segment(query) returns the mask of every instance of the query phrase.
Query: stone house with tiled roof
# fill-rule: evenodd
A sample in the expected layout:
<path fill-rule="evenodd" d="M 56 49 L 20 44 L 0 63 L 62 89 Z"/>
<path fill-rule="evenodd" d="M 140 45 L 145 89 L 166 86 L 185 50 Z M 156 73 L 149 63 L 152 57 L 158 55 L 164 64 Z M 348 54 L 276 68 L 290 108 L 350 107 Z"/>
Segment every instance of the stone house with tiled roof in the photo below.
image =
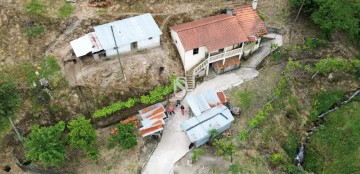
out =
<path fill-rule="evenodd" d="M 255 10 L 250 6 L 241 6 L 227 11 L 226 14 L 222 14 L 200 19 L 190 22 L 170 27 L 171 36 L 176 47 L 179 53 L 185 69 L 188 88 L 190 90 L 195 88 L 195 78 L 202 75 L 207 75 L 211 66 L 217 73 L 222 73 L 240 66 L 241 57 L 246 56 L 256 51 L 259 47 L 262 36 L 267 34 L 267 29 L 264 23 L 260 18 L 256 10 Z"/>

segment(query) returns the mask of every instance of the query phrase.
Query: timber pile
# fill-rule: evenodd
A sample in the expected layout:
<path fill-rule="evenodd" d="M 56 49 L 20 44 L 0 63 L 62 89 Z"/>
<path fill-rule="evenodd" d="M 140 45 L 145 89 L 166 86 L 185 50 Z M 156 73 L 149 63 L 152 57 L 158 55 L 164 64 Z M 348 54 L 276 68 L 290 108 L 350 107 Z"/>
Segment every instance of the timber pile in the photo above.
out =
<path fill-rule="evenodd" d="M 89 2 L 88 6 L 93 7 L 106 7 L 111 5 L 112 4 L 112 0 L 89 0 Z"/>

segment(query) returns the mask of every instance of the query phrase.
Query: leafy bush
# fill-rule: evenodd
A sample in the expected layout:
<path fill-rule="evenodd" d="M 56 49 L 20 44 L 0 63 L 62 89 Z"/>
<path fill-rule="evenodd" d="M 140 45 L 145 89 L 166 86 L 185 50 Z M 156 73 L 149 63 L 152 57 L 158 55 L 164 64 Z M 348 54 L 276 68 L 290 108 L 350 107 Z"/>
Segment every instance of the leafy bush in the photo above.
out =
<path fill-rule="evenodd" d="M 327 74 L 331 72 L 336 72 L 355 73 L 360 67 L 360 60 L 346 60 L 330 58 L 326 58 L 328 59 L 323 59 L 316 63 L 314 68 L 310 69 L 308 69 L 309 72 L 313 74 L 317 72 L 318 72 L 321 74 Z"/>
<path fill-rule="evenodd" d="M 307 47 L 311 49 L 318 48 L 326 46 L 326 45 L 328 42 L 328 41 L 316 38 L 311 38 L 309 37 L 305 39 L 306 41 L 306 45 L 305 43 L 306 47 Z"/>
<path fill-rule="evenodd" d="M 261 110 L 249 123 L 249 127 L 251 128 L 255 128 L 260 122 L 261 121 L 267 116 L 272 109 L 273 109 L 271 104 L 269 103 L 265 105 L 264 109 Z"/>
<path fill-rule="evenodd" d="M 318 115 L 325 112 L 329 110 L 331 106 L 332 106 L 335 104 L 340 103 L 344 96 L 344 91 L 324 91 L 326 92 L 321 92 L 314 100 L 312 106 L 312 110 L 311 114 L 313 119 L 316 119 Z"/>
<path fill-rule="evenodd" d="M 59 166 L 64 164 L 66 151 L 65 144 L 64 140 L 62 136 L 65 128 L 65 122 L 61 121 L 54 126 L 44 127 L 40 127 L 37 125 L 32 126 L 31 132 L 27 138 L 24 138 L 24 145 L 26 152 L 26 158 L 32 161 L 39 161 L 45 166 Z"/>
<path fill-rule="evenodd" d="M 140 99 L 136 98 L 129 98 L 128 101 L 124 102 L 119 101 L 109 106 L 107 106 L 99 110 L 95 111 L 95 113 L 91 116 L 94 118 L 100 118 L 112 115 L 116 112 L 126 108 L 130 108 L 134 106 L 137 102 L 140 102 L 144 104 L 152 104 L 161 100 L 167 95 L 168 95 L 173 91 L 174 85 L 175 77 L 171 77 L 171 83 L 170 85 L 165 87 L 161 86 L 157 87 L 153 90 L 149 92 L 149 95 L 145 95 L 140 97 Z"/>
<path fill-rule="evenodd" d="M 192 163 L 195 163 L 198 159 L 199 157 L 205 154 L 205 151 L 202 149 L 195 149 L 195 151 L 194 149 L 191 157 L 192 161 Z"/>
<path fill-rule="evenodd" d="M 74 119 L 69 122 L 68 127 L 70 131 L 67 136 L 68 137 L 68 141 L 71 147 L 75 148 L 79 148 L 85 151 L 90 158 L 94 160 L 98 159 L 99 152 L 98 145 L 97 147 L 96 141 L 97 137 L 96 133 L 96 129 L 94 128 L 90 122 L 90 120 L 85 119 L 85 117 L 81 115 L 76 119 Z"/>
<path fill-rule="evenodd" d="M 44 27 L 41 25 L 35 25 L 35 26 L 24 28 L 22 31 L 27 37 L 32 38 L 39 37 L 39 36 L 43 35 L 44 31 Z"/>
<path fill-rule="evenodd" d="M 13 116 L 16 110 L 19 106 L 21 102 L 20 97 L 18 96 L 16 88 L 14 84 L 13 83 L 5 82 L 0 82 L 0 99 L 1 97 L 0 104 L 0 118 L 6 118 L 10 116 Z"/>
<path fill-rule="evenodd" d="M 281 154 L 279 153 L 275 153 L 273 154 L 272 154 L 270 158 L 270 162 L 273 164 L 278 164 L 282 162 L 283 160 L 283 158 Z"/>
<path fill-rule="evenodd" d="M 212 129 L 209 131 L 209 135 L 210 134 L 212 139 L 217 137 L 219 135 L 219 131 L 216 129 Z"/>
<path fill-rule="evenodd" d="M 237 161 L 236 163 L 230 165 L 230 172 L 233 174 L 240 174 L 240 168 L 241 170 L 240 165 Z"/>
<path fill-rule="evenodd" d="M 134 123 L 121 123 L 116 125 L 117 131 L 119 133 L 110 136 L 109 139 L 109 141 L 114 143 L 118 143 L 121 148 L 124 149 L 129 149 L 135 147 L 137 144 L 137 139 L 135 135 L 134 128 Z"/>
<path fill-rule="evenodd" d="M 216 139 L 215 141 L 214 139 L 215 150 L 216 148 L 216 153 L 217 155 L 221 155 L 225 157 L 230 157 L 232 163 L 232 158 L 235 152 L 236 145 L 231 142 L 231 139 Z"/>
<path fill-rule="evenodd" d="M 25 10 L 27 15 L 34 17 L 40 17 L 44 15 L 47 11 L 43 4 L 38 0 L 32 0 L 27 4 L 25 6 Z"/>
<path fill-rule="evenodd" d="M 265 14 L 261 13 L 258 12 L 259 16 L 262 21 L 264 21 L 268 18 L 267 17 Z"/>
<path fill-rule="evenodd" d="M 60 6 L 59 12 L 59 16 L 62 18 L 66 18 L 70 17 L 74 9 L 72 5 L 69 3 L 65 3 L 61 8 Z"/>

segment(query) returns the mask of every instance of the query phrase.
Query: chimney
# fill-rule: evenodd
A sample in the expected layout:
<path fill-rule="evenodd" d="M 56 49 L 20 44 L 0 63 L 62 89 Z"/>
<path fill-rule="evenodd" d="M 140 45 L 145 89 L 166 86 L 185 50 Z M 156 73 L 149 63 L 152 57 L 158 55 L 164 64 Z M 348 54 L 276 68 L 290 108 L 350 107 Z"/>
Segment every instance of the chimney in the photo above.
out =
<path fill-rule="evenodd" d="M 256 10 L 258 2 L 258 0 L 253 0 L 252 6 L 253 10 Z"/>
<path fill-rule="evenodd" d="M 233 10 L 231 9 L 226 9 L 226 14 L 230 16 L 234 16 L 235 15 Z"/>

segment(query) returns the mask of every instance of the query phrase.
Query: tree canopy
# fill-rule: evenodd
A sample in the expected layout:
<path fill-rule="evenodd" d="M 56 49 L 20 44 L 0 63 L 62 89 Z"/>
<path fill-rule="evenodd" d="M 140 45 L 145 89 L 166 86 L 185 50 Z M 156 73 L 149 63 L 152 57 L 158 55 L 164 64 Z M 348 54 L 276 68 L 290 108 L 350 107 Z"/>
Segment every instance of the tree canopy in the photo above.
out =
<path fill-rule="evenodd" d="M 360 47 L 360 4 L 358 0 L 308 0 L 304 2 L 303 11 L 310 14 L 310 17 L 313 22 L 318 25 L 323 32 L 328 36 L 333 33 L 337 31 L 343 31 L 347 33 L 349 38 L 355 42 Z M 290 2 L 296 6 L 300 6 L 304 0 L 290 0 Z"/>
<path fill-rule="evenodd" d="M 55 125 L 47 127 L 40 127 L 37 125 L 32 126 L 32 130 L 28 137 L 24 139 L 24 144 L 26 152 L 26 158 L 33 161 L 40 161 L 41 164 L 45 166 L 60 166 L 64 164 L 66 151 L 65 143 L 62 136 L 65 128 L 65 124 L 62 120 Z"/>
<path fill-rule="evenodd" d="M 17 108 L 20 104 L 21 101 L 19 96 L 17 94 L 16 88 L 14 84 L 10 83 L 0 82 L 0 117 L 7 117 L 13 115 Z"/>
<path fill-rule="evenodd" d="M 90 158 L 94 160 L 98 159 L 99 151 L 96 142 L 97 137 L 96 136 L 96 129 L 91 125 L 90 120 L 86 120 L 84 116 L 80 116 L 76 119 L 72 119 L 68 124 L 68 127 L 70 131 L 68 135 L 68 141 L 71 147 L 75 148 L 79 148 L 85 151 Z"/>

